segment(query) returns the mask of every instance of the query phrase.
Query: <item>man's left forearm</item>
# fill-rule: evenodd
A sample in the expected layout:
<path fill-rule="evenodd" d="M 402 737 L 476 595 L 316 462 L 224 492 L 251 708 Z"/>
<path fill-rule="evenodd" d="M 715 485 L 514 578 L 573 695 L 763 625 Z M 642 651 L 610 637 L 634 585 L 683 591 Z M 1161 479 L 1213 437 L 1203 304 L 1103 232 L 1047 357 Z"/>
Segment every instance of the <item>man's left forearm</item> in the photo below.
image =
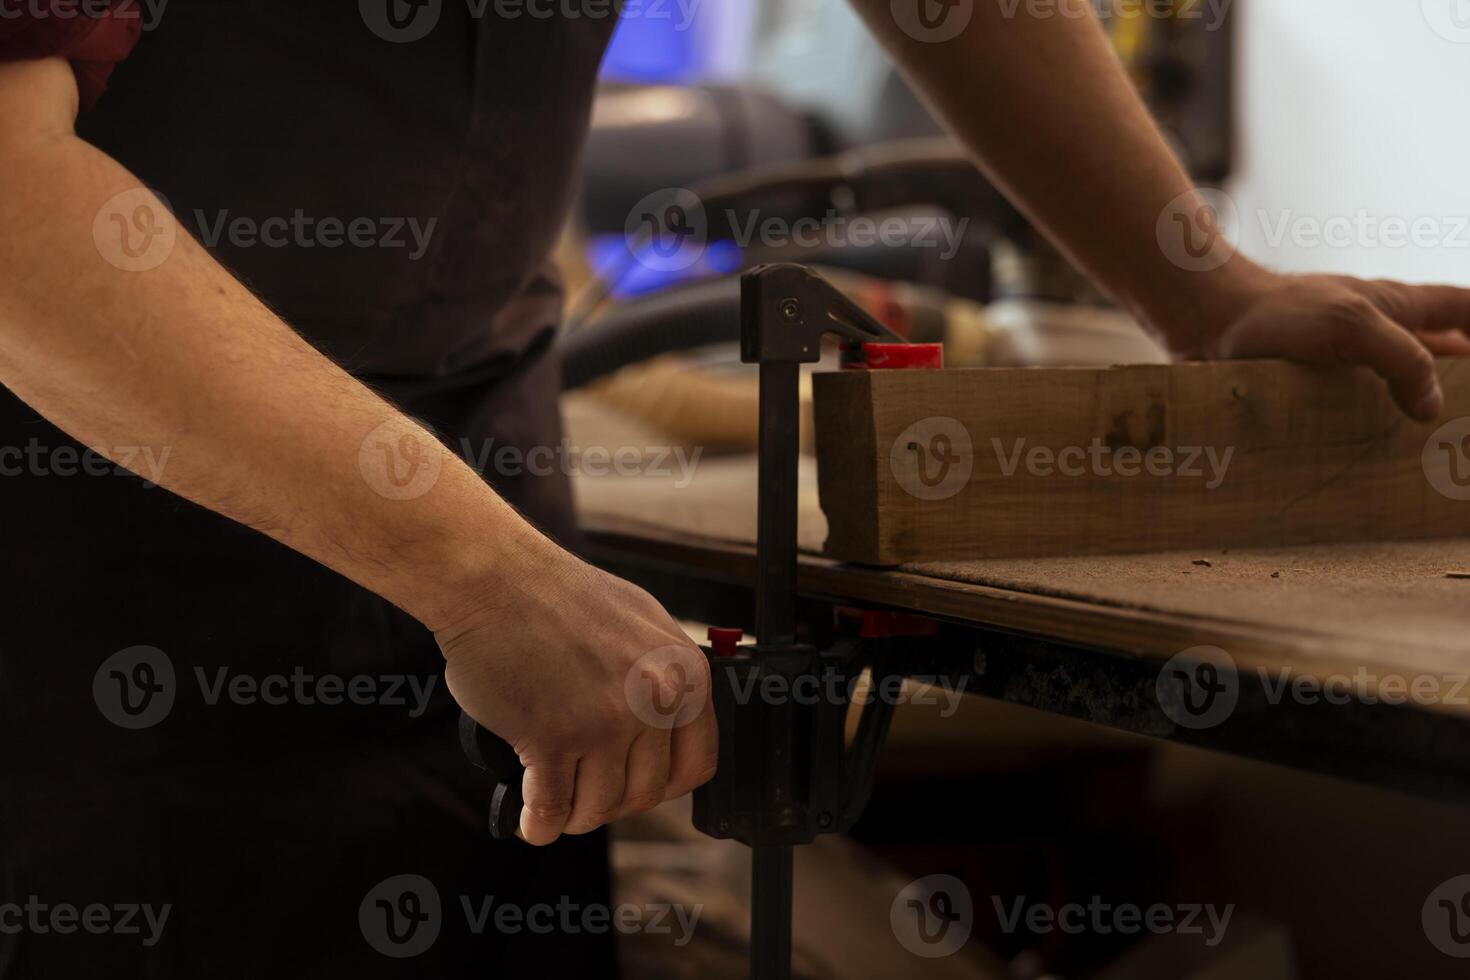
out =
<path fill-rule="evenodd" d="M 1019 0 L 975 0 L 942 5 L 942 0 L 851 0 L 917 87 L 997 186 L 1080 267 L 1178 356 L 1282 357 L 1308 363 L 1363 365 L 1379 373 L 1406 414 L 1425 421 L 1440 413 L 1443 401 L 1432 354 L 1470 355 L 1470 290 L 1328 276 L 1286 277 L 1269 272 L 1242 256 L 1216 229 L 1213 215 L 1166 144 L 1125 74 L 1087 0 L 1058 0 L 1038 5 Z M 940 13 L 939 19 L 921 20 L 917 12 Z"/>
<path fill-rule="evenodd" d="M 918 40 L 901 25 L 889 0 L 853 0 L 855 6 L 934 110 L 974 154 L 980 167 L 1072 260 L 1175 351 L 1193 353 L 1201 345 L 1197 333 L 1235 317 L 1251 283 L 1263 270 L 1236 253 L 1217 269 L 1186 274 L 1160 248 L 1155 227 L 1169 203 L 1192 192 L 1193 185 L 1152 122 L 1086 0 L 1061 0 L 1041 6 L 997 0 L 976 0 L 962 32 L 948 40 Z M 962 18 L 963 7 L 947 8 L 947 18 Z"/>

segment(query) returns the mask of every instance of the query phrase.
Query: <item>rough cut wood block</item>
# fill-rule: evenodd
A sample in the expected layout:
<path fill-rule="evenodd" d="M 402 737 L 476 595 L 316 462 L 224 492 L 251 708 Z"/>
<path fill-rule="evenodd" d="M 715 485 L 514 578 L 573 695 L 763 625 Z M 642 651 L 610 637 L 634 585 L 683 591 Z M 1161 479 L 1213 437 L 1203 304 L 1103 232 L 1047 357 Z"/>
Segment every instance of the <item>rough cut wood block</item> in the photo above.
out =
<path fill-rule="evenodd" d="M 1277 361 L 1208 362 L 1093 369 L 1002 369 L 826 372 L 814 376 L 820 499 L 830 527 L 825 552 L 843 560 L 879 564 L 929 560 L 1197 549 L 1203 558 L 1222 548 L 1326 541 L 1444 537 L 1470 534 L 1470 358 L 1439 361 L 1447 408 L 1435 423 L 1414 423 L 1396 409 L 1381 382 L 1365 370 L 1309 368 Z"/>

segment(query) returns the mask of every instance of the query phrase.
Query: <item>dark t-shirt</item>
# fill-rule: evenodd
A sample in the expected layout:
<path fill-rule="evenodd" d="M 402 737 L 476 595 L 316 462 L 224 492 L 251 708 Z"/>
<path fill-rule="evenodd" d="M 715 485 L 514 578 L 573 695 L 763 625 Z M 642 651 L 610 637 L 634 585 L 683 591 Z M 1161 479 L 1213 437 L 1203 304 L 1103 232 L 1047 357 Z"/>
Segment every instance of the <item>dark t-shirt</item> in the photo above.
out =
<path fill-rule="evenodd" d="M 11 559 L 0 568 L 0 614 L 8 625 L 0 667 L 0 898 L 43 894 L 49 902 L 135 902 L 173 909 L 160 943 L 145 947 L 130 936 L 0 935 L 0 977 L 81 976 L 101 962 L 117 977 L 438 977 L 614 975 L 611 933 L 503 934 L 460 916 L 461 900 L 606 908 L 609 901 L 603 834 L 569 837 L 549 849 L 494 845 L 484 830 L 489 788 L 460 753 L 439 650 L 425 630 L 385 602 L 276 542 L 133 478 L 6 475 L 0 533 Z M 542 268 L 568 201 L 610 17 L 497 16 L 495 4 L 452 0 L 170 0 L 155 25 L 143 16 L 78 17 L 74 0 L 0 0 L 0 60 L 58 55 L 71 59 L 85 106 L 77 130 L 156 189 L 211 251 L 310 340 L 436 428 L 451 447 L 555 446 L 557 369 L 544 344 L 560 302 Z M 257 677 L 412 677 L 433 687 L 421 713 L 394 703 L 209 701 L 203 681 L 221 673 Z M 96 694 L 110 657 L 141 644 L 167 655 L 175 698 L 164 720 L 127 731 L 107 719 Z M 431 949 L 408 961 L 381 954 L 368 924 L 374 891 L 408 873 L 433 884 L 445 913 Z M 565 533 L 571 498 L 564 472 L 486 475 L 512 503 L 548 529 Z M 0 388 L 0 445 L 82 450 Z M 354 221 L 371 245 L 345 242 Z"/>
<path fill-rule="evenodd" d="M 164 196 L 185 227 L 308 339 L 354 372 L 369 377 L 435 377 L 470 372 L 517 355 L 556 320 L 561 297 L 547 259 L 571 199 L 598 66 L 616 19 L 611 5 L 588 4 L 579 16 L 568 16 L 562 4 L 469 3 L 462 0 L 332 0 L 174 0 L 166 5 L 120 4 L 105 18 L 79 14 L 74 0 L 0 0 L 0 60 L 59 54 L 73 61 L 85 105 L 77 130 Z"/>

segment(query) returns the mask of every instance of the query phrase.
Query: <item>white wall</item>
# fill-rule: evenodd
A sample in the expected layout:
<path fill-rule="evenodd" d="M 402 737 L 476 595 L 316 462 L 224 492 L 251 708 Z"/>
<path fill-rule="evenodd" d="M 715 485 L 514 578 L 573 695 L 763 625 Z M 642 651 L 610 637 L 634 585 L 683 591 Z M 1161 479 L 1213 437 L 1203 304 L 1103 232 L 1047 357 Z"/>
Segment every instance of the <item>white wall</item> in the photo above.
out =
<path fill-rule="evenodd" d="M 1470 0 L 1237 0 L 1240 75 L 1237 114 L 1241 132 L 1237 174 L 1229 189 L 1240 211 L 1239 241 L 1246 253 L 1284 271 L 1346 271 L 1357 275 L 1470 284 Z M 1346 243 L 1314 243 L 1312 232 L 1335 218 L 1334 230 Z M 1416 222 L 1421 242 L 1393 246 L 1394 235 L 1409 238 Z M 1286 237 L 1274 245 L 1271 236 L 1285 227 Z"/>

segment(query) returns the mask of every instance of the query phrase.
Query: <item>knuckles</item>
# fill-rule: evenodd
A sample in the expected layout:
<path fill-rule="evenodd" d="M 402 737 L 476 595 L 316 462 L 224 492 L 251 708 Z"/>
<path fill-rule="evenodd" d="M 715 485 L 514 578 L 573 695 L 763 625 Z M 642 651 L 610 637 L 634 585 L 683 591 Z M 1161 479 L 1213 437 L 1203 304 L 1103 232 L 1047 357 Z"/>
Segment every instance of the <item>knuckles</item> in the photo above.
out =
<path fill-rule="evenodd" d="M 537 820 L 547 822 L 559 822 L 568 818 L 571 812 L 571 799 L 563 800 L 543 800 L 527 801 L 524 806 L 525 811 Z"/>
<path fill-rule="evenodd" d="M 1378 312 L 1377 307 L 1368 299 L 1362 296 L 1350 293 L 1331 297 L 1323 306 L 1323 315 L 1327 323 L 1335 330 L 1354 333 L 1373 322 Z"/>
<path fill-rule="evenodd" d="M 599 808 L 579 815 L 568 823 L 566 833 L 574 835 L 589 833 L 601 827 L 610 823 L 618 817 L 621 806 L 610 808 Z"/>
<path fill-rule="evenodd" d="M 717 760 L 712 759 L 696 772 L 691 784 L 696 788 L 709 782 L 717 774 L 718 768 Z"/>
<path fill-rule="evenodd" d="M 631 794 L 624 800 L 622 811 L 629 814 L 645 813 L 653 809 L 663 801 L 663 791 Z"/>

